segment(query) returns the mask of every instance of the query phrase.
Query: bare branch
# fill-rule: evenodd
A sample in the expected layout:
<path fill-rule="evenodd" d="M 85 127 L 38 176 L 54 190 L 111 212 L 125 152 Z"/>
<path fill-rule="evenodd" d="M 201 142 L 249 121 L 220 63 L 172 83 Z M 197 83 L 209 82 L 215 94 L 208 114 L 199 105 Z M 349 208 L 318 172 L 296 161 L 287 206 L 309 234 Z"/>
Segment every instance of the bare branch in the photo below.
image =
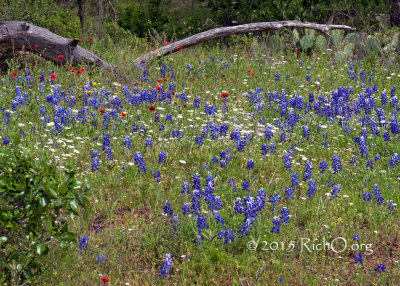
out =
<path fill-rule="evenodd" d="M 329 35 L 329 31 L 335 29 L 350 31 L 355 31 L 356 29 L 352 27 L 344 25 L 329 25 L 312 23 L 302 22 L 295 20 L 291 21 L 263 22 L 246 24 L 242 25 L 217 28 L 196 34 L 184 39 L 175 42 L 139 57 L 134 62 L 135 66 L 140 66 L 152 60 L 178 51 L 182 48 L 183 49 L 198 44 L 202 42 L 220 37 L 237 34 L 241 34 L 253 32 L 272 30 L 278 30 L 284 28 L 304 28 L 317 30 Z"/>

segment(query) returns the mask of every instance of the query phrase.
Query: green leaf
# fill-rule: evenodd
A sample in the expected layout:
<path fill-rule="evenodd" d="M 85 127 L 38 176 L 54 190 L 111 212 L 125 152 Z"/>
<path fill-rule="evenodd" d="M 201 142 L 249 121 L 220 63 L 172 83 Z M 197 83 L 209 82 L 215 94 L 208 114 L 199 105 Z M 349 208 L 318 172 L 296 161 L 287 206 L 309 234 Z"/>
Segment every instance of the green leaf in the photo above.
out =
<path fill-rule="evenodd" d="M 43 197 L 42 196 L 39 200 L 40 205 L 43 207 L 45 207 L 47 203 L 45 198 Z"/>
<path fill-rule="evenodd" d="M 73 210 L 77 210 L 78 206 L 78 204 L 77 200 L 73 199 L 75 200 L 70 200 L 70 205 Z"/>
<path fill-rule="evenodd" d="M 48 246 L 45 244 L 41 243 L 36 245 L 36 250 L 39 255 L 43 255 L 47 254 L 48 250 Z"/>

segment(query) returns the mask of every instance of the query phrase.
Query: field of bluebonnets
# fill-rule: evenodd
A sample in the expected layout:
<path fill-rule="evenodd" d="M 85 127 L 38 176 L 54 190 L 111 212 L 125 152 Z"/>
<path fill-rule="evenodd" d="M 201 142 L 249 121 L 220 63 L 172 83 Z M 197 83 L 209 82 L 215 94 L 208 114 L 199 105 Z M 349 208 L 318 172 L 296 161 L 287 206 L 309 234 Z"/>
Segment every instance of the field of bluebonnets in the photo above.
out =
<path fill-rule="evenodd" d="M 333 50 L 308 54 L 303 52 L 272 52 L 268 50 L 223 48 L 204 46 L 180 51 L 133 73 L 131 83 L 120 83 L 118 76 L 104 75 L 94 68 L 67 68 L 42 62 L 34 56 L 24 63 L 10 62 L 11 69 L 1 75 L 1 149 L 26 153 L 35 160 L 55 165 L 60 174 L 74 168 L 79 181 L 85 179 L 93 185 L 89 200 L 90 209 L 85 215 L 68 217 L 71 230 L 77 234 L 74 243 L 59 245 L 57 238 L 43 242 L 51 250 L 42 260 L 43 272 L 34 282 L 43 285 L 198 285 L 349 284 L 395 284 L 400 281 L 399 220 L 396 206 L 400 199 L 400 133 L 399 126 L 400 58 L 396 53 L 383 58 L 377 53 L 364 57 L 352 57 L 338 61 Z M 116 48 L 107 52 L 123 58 L 127 56 Z M 88 45 L 101 46 L 94 38 Z M 147 51 L 155 45 L 148 43 Z"/>

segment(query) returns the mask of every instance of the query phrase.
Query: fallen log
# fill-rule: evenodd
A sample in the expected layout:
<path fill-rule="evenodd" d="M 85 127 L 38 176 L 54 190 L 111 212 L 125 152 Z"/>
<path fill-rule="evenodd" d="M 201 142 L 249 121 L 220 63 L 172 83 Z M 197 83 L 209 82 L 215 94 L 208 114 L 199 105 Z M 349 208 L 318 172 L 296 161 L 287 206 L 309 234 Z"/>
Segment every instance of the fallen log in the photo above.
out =
<path fill-rule="evenodd" d="M 154 59 L 162 57 L 200 43 L 206 41 L 217 38 L 236 34 L 240 34 L 271 30 L 278 30 L 284 28 L 306 28 L 320 31 L 328 35 L 330 30 L 339 29 L 349 31 L 355 31 L 356 29 L 352 27 L 344 25 L 330 25 L 311 23 L 302 22 L 295 20 L 291 21 L 263 22 L 253 23 L 241 25 L 217 28 L 196 34 L 184 39 L 171 43 L 156 50 L 143 55 L 135 60 L 134 63 L 137 66 L 142 66 L 146 63 Z"/>
<path fill-rule="evenodd" d="M 51 32 L 47 29 L 28 23 L 20 21 L 0 21 L 0 56 L 10 52 L 15 53 L 21 51 L 31 52 L 39 55 L 45 59 L 60 65 L 64 65 L 70 62 L 74 67 L 83 62 L 83 63 L 101 67 L 102 69 L 119 73 L 116 68 L 96 55 L 78 45 L 80 39 L 68 39 Z M 154 59 L 162 57 L 208 40 L 229 35 L 271 30 L 278 30 L 284 28 L 304 28 L 317 30 L 329 35 L 329 30 L 338 29 L 350 31 L 355 31 L 355 28 L 344 25 L 330 25 L 311 23 L 306 23 L 296 21 L 265 22 L 253 23 L 235 26 L 217 28 L 196 34 L 184 39 L 180 40 L 141 56 L 134 61 L 135 66 L 140 67 Z"/>
<path fill-rule="evenodd" d="M 67 63 L 71 63 L 74 67 L 81 63 L 98 66 L 106 70 L 112 71 L 113 67 L 108 63 L 89 51 L 77 45 L 81 41 L 78 39 L 68 39 L 51 32 L 47 29 L 28 23 L 20 21 L 2 21 L 0 24 L 0 54 L 5 54 L 11 52 L 14 54 L 20 51 L 24 51 L 34 53 L 39 55 L 45 59 L 60 65 L 64 65 Z"/>

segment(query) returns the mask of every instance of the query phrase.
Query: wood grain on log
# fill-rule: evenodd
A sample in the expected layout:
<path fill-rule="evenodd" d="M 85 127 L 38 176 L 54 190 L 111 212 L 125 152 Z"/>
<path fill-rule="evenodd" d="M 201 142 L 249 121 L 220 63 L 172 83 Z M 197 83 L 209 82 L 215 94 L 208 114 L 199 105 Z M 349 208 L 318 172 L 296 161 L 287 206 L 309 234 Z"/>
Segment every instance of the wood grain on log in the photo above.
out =
<path fill-rule="evenodd" d="M 47 29 L 24 22 L 20 21 L 5 21 L 0 23 L 0 54 L 4 54 L 10 51 L 14 53 L 20 51 L 25 51 L 35 53 L 48 60 L 58 64 L 65 64 L 69 61 L 73 66 L 77 66 L 80 63 L 99 66 L 107 70 L 112 70 L 112 66 L 94 54 L 83 48 L 78 46 L 79 40 L 75 39 L 68 39 L 51 32 Z"/>
<path fill-rule="evenodd" d="M 136 66 L 140 66 L 152 60 L 178 51 L 181 49 L 187 48 L 205 41 L 220 37 L 236 34 L 240 34 L 271 30 L 278 30 L 284 28 L 306 28 L 320 31 L 328 35 L 330 30 L 339 29 L 349 31 L 354 31 L 357 29 L 344 25 L 330 25 L 311 23 L 306 23 L 298 21 L 281 21 L 277 22 L 265 22 L 253 23 L 235 26 L 217 28 L 196 34 L 184 39 L 180 40 L 141 56 L 134 61 Z"/>

